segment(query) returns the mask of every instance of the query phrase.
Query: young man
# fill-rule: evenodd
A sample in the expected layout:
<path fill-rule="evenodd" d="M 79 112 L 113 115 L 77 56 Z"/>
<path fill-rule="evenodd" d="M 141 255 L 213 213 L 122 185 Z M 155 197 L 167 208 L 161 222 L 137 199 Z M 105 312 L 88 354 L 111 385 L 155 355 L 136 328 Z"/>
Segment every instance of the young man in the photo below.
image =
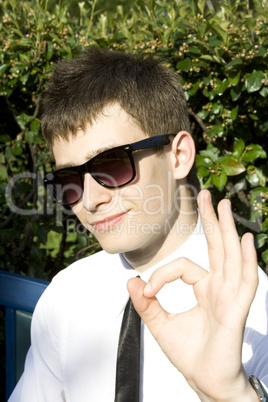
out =
<path fill-rule="evenodd" d="M 43 133 L 54 155 L 57 170 L 46 177 L 47 190 L 53 189 L 56 199 L 64 206 L 70 206 L 84 226 L 95 235 L 104 251 L 79 261 L 57 275 L 39 301 L 32 321 L 32 345 L 26 360 L 25 371 L 9 402 L 89 402 L 111 402 L 115 400 L 116 365 L 119 336 L 124 310 L 130 294 L 136 309 L 142 318 L 140 361 L 139 399 L 144 402 L 183 401 L 252 402 L 261 400 L 247 377 L 254 374 L 258 385 L 268 386 L 268 353 L 267 318 L 268 280 L 264 273 L 258 270 L 252 236 L 246 233 L 240 244 L 235 228 L 228 199 L 219 204 L 219 222 L 214 212 L 208 191 L 202 191 L 198 197 L 198 210 L 195 205 L 198 186 L 194 167 L 195 149 L 189 126 L 187 107 L 177 75 L 152 56 L 137 56 L 92 48 L 76 59 L 59 61 L 44 97 Z"/>

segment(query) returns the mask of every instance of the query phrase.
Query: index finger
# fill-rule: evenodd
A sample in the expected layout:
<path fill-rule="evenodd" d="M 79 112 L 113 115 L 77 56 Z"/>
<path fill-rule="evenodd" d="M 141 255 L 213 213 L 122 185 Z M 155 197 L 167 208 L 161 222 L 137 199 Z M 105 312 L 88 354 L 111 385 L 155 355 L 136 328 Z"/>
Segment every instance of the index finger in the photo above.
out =
<path fill-rule="evenodd" d="M 144 295 L 147 297 L 152 297 L 156 295 L 162 287 L 166 284 L 174 281 L 180 279 L 185 283 L 192 286 L 207 276 L 208 272 L 200 266 L 188 259 L 183 257 L 181 257 L 169 263 L 164 265 L 153 272 L 147 284 L 144 289 Z"/>

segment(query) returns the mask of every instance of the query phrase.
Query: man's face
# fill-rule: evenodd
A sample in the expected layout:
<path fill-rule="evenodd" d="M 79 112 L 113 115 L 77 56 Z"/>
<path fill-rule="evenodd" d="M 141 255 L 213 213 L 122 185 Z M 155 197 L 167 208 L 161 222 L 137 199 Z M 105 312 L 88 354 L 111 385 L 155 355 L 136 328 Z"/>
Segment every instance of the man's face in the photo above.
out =
<path fill-rule="evenodd" d="M 82 199 L 72 207 L 74 212 L 85 227 L 95 235 L 103 249 L 110 253 L 144 252 L 148 247 L 153 254 L 155 248 L 159 250 L 165 241 L 168 230 L 172 227 L 178 216 L 178 209 L 174 204 L 174 195 L 176 191 L 176 180 L 172 177 L 171 144 L 164 146 L 164 153 L 158 157 L 154 150 L 150 149 L 133 152 L 137 174 L 135 180 L 123 187 L 115 189 L 109 189 L 102 186 L 93 179 L 90 174 L 85 174 L 84 181 L 84 191 Z M 138 141 L 144 139 L 145 135 L 138 125 L 126 112 L 116 104 L 107 108 L 92 125 L 88 125 L 84 131 L 80 130 L 75 137 L 70 135 L 69 140 L 59 139 L 54 143 L 53 150 L 57 168 L 67 165 L 81 165 L 105 149 Z"/>

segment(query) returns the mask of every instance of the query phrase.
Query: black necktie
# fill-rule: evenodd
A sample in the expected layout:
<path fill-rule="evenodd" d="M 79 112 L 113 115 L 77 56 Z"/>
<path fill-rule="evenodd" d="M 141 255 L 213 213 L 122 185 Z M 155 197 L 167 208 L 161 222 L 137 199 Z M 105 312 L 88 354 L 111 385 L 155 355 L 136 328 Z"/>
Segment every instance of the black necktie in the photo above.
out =
<path fill-rule="evenodd" d="M 116 381 L 115 402 L 139 402 L 139 385 L 140 363 L 140 336 L 141 320 L 134 307 L 131 299 L 129 299 L 124 312 L 119 339 L 117 356 Z"/>

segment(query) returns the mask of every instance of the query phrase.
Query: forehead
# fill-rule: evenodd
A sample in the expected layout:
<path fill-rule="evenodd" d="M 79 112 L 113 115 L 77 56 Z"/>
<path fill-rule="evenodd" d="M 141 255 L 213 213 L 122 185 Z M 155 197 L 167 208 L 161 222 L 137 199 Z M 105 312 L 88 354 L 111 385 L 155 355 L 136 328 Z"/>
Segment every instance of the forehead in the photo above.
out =
<path fill-rule="evenodd" d="M 57 168 L 72 165 L 79 165 L 85 162 L 104 150 L 117 146 L 134 142 L 143 139 L 145 135 L 134 118 L 133 118 L 118 105 L 116 104 L 105 108 L 102 113 L 92 124 L 87 124 L 84 130 L 79 129 L 75 135 L 70 135 L 67 139 L 61 138 L 55 139 L 52 149 Z"/>

